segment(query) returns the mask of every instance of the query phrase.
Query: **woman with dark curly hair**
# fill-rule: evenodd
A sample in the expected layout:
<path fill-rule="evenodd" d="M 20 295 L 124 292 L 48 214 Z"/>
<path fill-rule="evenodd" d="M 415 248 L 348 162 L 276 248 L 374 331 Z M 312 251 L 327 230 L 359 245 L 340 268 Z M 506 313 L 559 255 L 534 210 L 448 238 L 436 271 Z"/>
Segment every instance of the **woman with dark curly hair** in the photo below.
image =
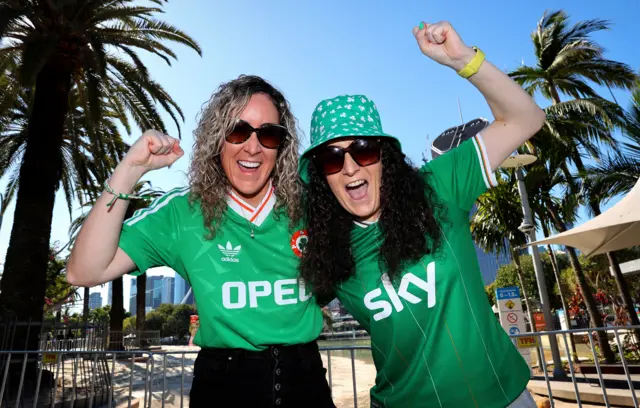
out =
<path fill-rule="evenodd" d="M 195 141 L 189 175 L 189 186 L 172 190 L 123 222 L 129 201 L 132 188 L 145 173 L 171 165 L 184 154 L 178 140 L 153 130 L 146 131 L 132 146 L 105 186 L 105 191 L 91 211 L 80 232 L 67 267 L 67 278 L 73 285 L 92 286 L 115 279 L 127 273 L 141 274 L 151 267 L 169 266 L 191 284 L 197 304 L 200 324 L 194 342 L 201 348 L 195 363 L 189 403 L 192 408 L 241 406 L 252 407 L 303 407 L 334 408 L 316 340 L 323 326 L 321 310 L 315 300 L 296 279 L 300 252 L 290 247 L 302 234 L 296 227 L 300 220 L 297 123 L 283 94 L 261 77 L 241 76 L 220 86 L 204 106 L 195 134 Z"/>
<path fill-rule="evenodd" d="M 453 69 L 476 86 L 486 99 L 496 120 L 480 134 L 418 169 L 409 164 L 396 138 L 383 132 L 378 112 L 373 102 L 364 95 L 345 95 L 319 102 L 314 112 L 311 125 L 311 145 L 301 157 L 301 175 L 306 184 L 306 211 L 309 241 L 300 266 L 302 277 L 319 297 L 329 300 L 335 295 L 369 333 L 377 375 L 371 394 L 371 407 L 536 407 L 526 387 L 529 377 L 529 368 L 495 318 L 487 301 L 469 228 L 469 213 L 477 197 L 496 183 L 493 171 L 516 149 L 540 129 L 545 117 L 530 96 L 504 74 L 486 61 L 480 50 L 466 46 L 447 22 L 413 28 L 414 34 L 423 53 L 437 62 Z"/>

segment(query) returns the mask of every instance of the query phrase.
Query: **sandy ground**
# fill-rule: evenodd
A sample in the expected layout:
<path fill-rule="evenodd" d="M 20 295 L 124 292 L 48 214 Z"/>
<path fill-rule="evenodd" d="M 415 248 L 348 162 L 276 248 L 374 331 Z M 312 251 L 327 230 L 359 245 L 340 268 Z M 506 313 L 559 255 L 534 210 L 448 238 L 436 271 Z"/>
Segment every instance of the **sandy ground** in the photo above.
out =
<path fill-rule="evenodd" d="M 156 355 L 154 359 L 154 379 L 152 383 L 152 407 L 162 407 L 162 392 L 165 372 L 168 379 L 165 384 L 164 398 L 166 407 L 181 407 L 181 401 L 184 407 L 188 407 L 188 394 L 195 356 L 195 354 L 186 354 L 184 360 L 184 370 L 182 366 L 182 354 L 173 354 L 166 357 L 167 366 L 164 368 L 164 357 Z M 343 357 L 331 355 L 331 383 L 334 402 L 338 408 L 349 408 L 354 407 L 354 393 L 351 358 Z M 369 389 L 373 386 L 375 379 L 375 368 L 372 364 L 356 359 L 355 364 L 355 382 L 358 407 L 369 407 Z M 128 407 L 128 393 L 131 365 L 123 362 L 122 364 L 117 364 L 114 377 L 116 383 L 117 407 Z M 134 363 L 134 384 L 141 382 L 142 374 L 147 363 L 141 361 Z M 144 385 L 140 387 L 133 387 L 132 396 L 132 407 L 135 408 L 136 399 L 140 401 L 141 407 L 144 396 Z M 174 352 L 197 351 L 197 348 L 174 347 L 164 347 L 164 351 Z M 181 373 L 185 376 L 183 392 L 184 396 L 180 397 Z M 322 353 L 323 365 L 328 368 L 328 359 L 326 353 Z"/>
<path fill-rule="evenodd" d="M 343 357 L 331 356 L 331 385 L 334 402 L 338 408 L 349 408 L 354 406 L 354 389 L 353 384 L 351 359 L 347 357 Z M 369 390 L 374 385 L 376 372 L 374 365 L 357 359 L 355 361 L 355 375 L 356 391 L 358 407 L 369 407 Z M 323 365 L 328 368 L 327 356 L 323 352 Z"/>
<path fill-rule="evenodd" d="M 116 407 L 128 407 L 130 398 L 134 408 L 138 400 L 141 408 L 146 384 L 147 389 L 151 388 L 152 407 L 161 407 L 164 393 L 164 407 L 188 407 L 188 393 L 190 388 L 194 362 L 199 348 L 177 347 L 164 347 L 162 351 L 171 352 L 167 356 L 155 355 L 153 360 L 141 359 L 134 361 L 121 359 L 116 362 L 113 376 Z M 339 356 L 331 353 L 331 376 L 329 380 L 331 384 L 334 402 L 338 408 L 354 408 L 354 384 L 351 358 L 347 356 Z M 361 359 L 355 358 L 355 391 L 358 407 L 369 407 L 369 391 L 375 380 L 375 367 L 367 358 Z M 67 390 L 72 386 L 73 371 L 77 372 L 76 387 L 82 388 L 92 382 L 93 366 L 92 361 L 87 361 L 86 364 L 79 364 L 75 370 L 70 362 L 61 366 L 59 384 L 64 383 Z M 554 400 L 555 406 L 559 408 L 577 408 L 577 404 Z M 534 396 L 539 407 L 546 407 L 543 397 Z M 145 383 L 145 372 L 153 372 L 152 381 Z M 326 353 L 322 353 L 324 366 L 328 369 L 329 363 Z M 583 408 L 595 408 L 595 406 L 583 404 Z M 99 383 L 107 379 L 93 383 L 100 389 Z M 113 363 L 109 359 L 109 372 Z M 131 367 L 133 366 L 133 380 L 131 376 Z"/>

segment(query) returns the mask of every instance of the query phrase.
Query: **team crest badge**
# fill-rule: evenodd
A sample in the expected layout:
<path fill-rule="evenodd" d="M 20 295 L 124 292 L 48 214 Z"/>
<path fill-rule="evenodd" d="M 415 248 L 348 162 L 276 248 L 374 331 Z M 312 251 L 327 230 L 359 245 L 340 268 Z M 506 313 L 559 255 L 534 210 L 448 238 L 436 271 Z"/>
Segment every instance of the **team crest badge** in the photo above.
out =
<path fill-rule="evenodd" d="M 295 232 L 290 241 L 292 251 L 299 257 L 301 257 L 306 248 L 308 241 L 308 236 L 306 230 L 300 230 Z"/>

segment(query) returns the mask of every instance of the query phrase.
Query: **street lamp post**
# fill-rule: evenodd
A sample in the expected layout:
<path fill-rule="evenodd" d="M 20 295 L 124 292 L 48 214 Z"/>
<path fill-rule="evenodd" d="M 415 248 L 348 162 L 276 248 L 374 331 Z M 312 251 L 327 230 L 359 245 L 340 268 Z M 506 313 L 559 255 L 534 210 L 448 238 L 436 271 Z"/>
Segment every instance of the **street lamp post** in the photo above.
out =
<path fill-rule="evenodd" d="M 537 156 L 526 154 L 516 154 L 505 160 L 500 167 L 515 169 L 515 173 L 524 217 L 522 224 L 517 228 L 527 236 L 529 242 L 536 242 L 536 237 L 535 226 L 529 203 L 528 196 L 524 182 L 524 178 L 523 167 L 537 161 Z M 531 246 L 531 253 L 540 297 L 541 307 L 543 311 L 545 322 L 545 331 L 551 331 L 550 328 L 552 318 L 543 267 L 537 245 Z M 550 347 L 554 364 L 554 379 L 567 376 L 564 371 L 555 335 L 550 335 L 549 338 Z M 535 321 L 530 323 L 535 326 Z"/>

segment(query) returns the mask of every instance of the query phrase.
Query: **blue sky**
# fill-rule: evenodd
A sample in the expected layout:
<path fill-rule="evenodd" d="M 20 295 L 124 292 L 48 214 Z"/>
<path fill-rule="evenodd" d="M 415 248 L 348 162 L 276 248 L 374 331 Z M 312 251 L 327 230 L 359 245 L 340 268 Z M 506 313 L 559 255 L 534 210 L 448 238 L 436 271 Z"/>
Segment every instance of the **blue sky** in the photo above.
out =
<path fill-rule="evenodd" d="M 346 93 L 363 93 L 375 101 L 380 111 L 385 132 L 399 136 L 406 154 L 418 164 L 427 146 L 427 137 L 433 138 L 447 128 L 460 123 L 457 102 L 459 97 L 464 121 L 480 116 L 491 118 L 490 112 L 482 97 L 472 86 L 449 69 L 438 65 L 421 54 L 411 33 L 412 27 L 421 21 L 450 20 L 467 44 L 479 46 L 499 69 L 512 70 L 522 63 L 534 64 L 534 57 L 530 34 L 544 11 L 562 5 L 574 21 L 592 18 L 612 20 L 612 30 L 595 35 L 595 39 L 607 49 L 606 57 L 628 63 L 635 69 L 640 69 L 640 55 L 637 51 L 637 25 L 640 20 L 640 3 L 635 0 L 622 0 L 606 2 L 581 0 L 520 2 L 512 1 L 416 1 L 348 0 L 303 1 L 283 0 L 268 2 L 256 0 L 213 1 L 209 0 L 173 0 L 166 7 L 165 20 L 182 29 L 198 41 L 204 52 L 203 58 L 179 45 L 172 46 L 180 60 L 169 67 L 156 57 L 145 58 L 153 77 L 165 87 L 185 112 L 185 121 L 182 127 L 182 145 L 188 154 L 171 168 L 153 172 L 146 177 L 155 186 L 166 190 L 185 184 L 196 116 L 202 105 L 220 83 L 234 78 L 243 73 L 263 76 L 281 89 L 289 100 L 304 132 L 304 146 L 308 143 L 309 119 L 314 106 L 322 99 Z M 60 194 L 53 214 L 52 241 L 66 241 L 70 217 Z M 4 261 L 13 219 L 13 205 L 5 216 L 0 235 L 0 259 Z M 619 102 L 628 107 L 629 96 L 626 92 L 614 92 Z M 133 142 L 140 134 L 136 131 L 128 141 Z M 602 96 L 609 97 L 608 90 Z"/>

